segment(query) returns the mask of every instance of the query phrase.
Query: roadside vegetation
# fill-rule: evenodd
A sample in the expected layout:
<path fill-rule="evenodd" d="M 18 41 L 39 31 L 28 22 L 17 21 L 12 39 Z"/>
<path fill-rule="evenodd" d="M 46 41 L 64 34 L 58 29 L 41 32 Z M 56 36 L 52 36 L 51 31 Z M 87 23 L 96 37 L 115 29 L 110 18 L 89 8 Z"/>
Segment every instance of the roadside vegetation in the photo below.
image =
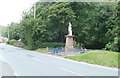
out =
<path fill-rule="evenodd" d="M 118 68 L 119 67 L 120 69 L 120 65 L 118 64 L 120 60 L 120 57 L 119 58 L 118 55 L 120 56 L 120 54 L 120 53 L 107 51 L 92 51 L 87 53 L 86 53 L 82 55 L 74 56 L 66 56 L 65 58 L 77 61 L 82 62 L 84 62 L 94 64 L 105 66 L 111 67 L 115 67 Z"/>
<path fill-rule="evenodd" d="M 34 52 L 43 53 L 47 53 L 46 50 L 46 48 L 40 48 L 33 51 L 36 51 Z"/>
<path fill-rule="evenodd" d="M 14 39 L 13 39 L 8 41 L 7 40 L 7 44 L 13 45 L 18 41 Z"/>
<path fill-rule="evenodd" d="M 66 56 L 65 58 L 71 59 L 73 60 L 85 62 L 89 63 L 94 64 L 111 67 L 120 67 L 118 64 L 120 60 L 120 56 L 118 60 L 118 58 L 120 50 L 120 20 L 120 1 L 118 2 L 107 2 L 103 3 L 99 2 L 89 2 L 91 3 L 83 2 L 43 2 L 45 3 L 37 2 L 36 5 L 36 16 L 34 19 L 34 10 L 31 10 L 35 7 L 34 6 L 28 11 L 23 12 L 22 20 L 18 23 L 12 23 L 5 29 L 9 29 L 9 34 L 10 32 L 8 44 L 24 48 L 25 49 L 31 50 L 42 53 L 46 53 L 45 47 L 51 47 L 53 48 L 56 47 L 64 47 L 65 45 L 65 35 L 67 35 L 68 30 L 68 23 L 71 22 L 72 24 L 73 31 L 73 35 L 75 35 L 74 39 L 75 43 L 75 48 L 97 49 L 102 49 L 107 50 L 109 51 L 97 51 L 86 53 L 82 55 L 76 56 Z M 8 37 L 8 31 L 5 32 L 1 34 L 3 34 L 3 36 Z"/>
<path fill-rule="evenodd" d="M 65 37 L 68 33 L 68 23 L 71 22 L 73 31 L 73 35 L 75 35 L 74 40 L 75 42 L 74 47 L 80 49 L 78 48 L 95 49 L 103 49 L 108 51 L 92 51 L 81 55 L 75 56 L 66 56 L 65 58 L 78 61 L 83 62 L 105 66 L 112 67 L 120 67 L 118 64 L 120 60 L 120 57 L 118 57 L 120 54 L 120 25 L 120 1 L 118 2 L 88 2 L 90 3 L 84 2 L 37 2 L 36 5 L 36 16 L 34 19 L 34 6 L 28 11 L 24 11 L 20 23 L 11 23 L 7 28 L 6 26 L 4 33 L 3 31 L 4 27 L 0 26 L 0 29 L 2 36 L 7 37 L 9 32 L 9 39 L 8 44 L 23 48 L 29 50 L 35 51 L 41 53 L 46 53 L 46 47 L 54 48 L 57 47 L 64 47 L 65 45 L 66 38 Z"/>
<path fill-rule="evenodd" d="M 83 47 L 89 49 L 104 49 L 117 52 L 120 51 L 120 25 L 120 20 L 119 22 L 120 16 L 120 2 L 95 2 L 89 2 L 91 3 L 83 2 L 51 2 L 53 3 L 47 2 L 44 3 L 38 2 L 36 4 L 36 18 L 34 18 L 34 15 L 33 7 L 28 11 L 23 12 L 23 17 L 20 23 L 11 23 L 9 27 L 8 27 L 10 35 L 10 40 L 14 39 L 17 40 L 21 39 L 25 46 L 29 47 L 29 49 L 34 50 L 40 48 L 45 48 L 42 46 L 46 45 L 44 46 L 55 47 L 51 44 L 53 43 L 57 43 L 59 46 L 56 47 L 61 47 L 61 44 L 64 44 L 65 42 L 65 35 L 69 34 L 67 33 L 68 23 L 70 22 L 72 23 L 73 33 L 75 35 L 74 39 L 76 43 L 77 46 L 75 47 L 79 48 Z M 7 32 L 3 35 L 7 37 L 8 33 L 9 32 Z M 65 46 L 63 45 L 62 45 L 63 48 Z"/>

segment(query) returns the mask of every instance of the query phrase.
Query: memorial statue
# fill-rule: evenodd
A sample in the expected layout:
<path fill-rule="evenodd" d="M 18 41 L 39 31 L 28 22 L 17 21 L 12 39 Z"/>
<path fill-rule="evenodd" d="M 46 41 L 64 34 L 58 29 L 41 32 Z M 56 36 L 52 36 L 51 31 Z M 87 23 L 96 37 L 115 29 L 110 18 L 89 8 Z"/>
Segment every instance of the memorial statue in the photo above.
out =
<path fill-rule="evenodd" d="M 69 34 L 67 34 L 72 36 L 72 26 L 70 22 L 69 23 L 69 27 L 68 28 Z"/>
<path fill-rule="evenodd" d="M 74 49 L 74 45 L 73 47 L 74 42 L 73 44 L 74 39 L 73 41 L 74 34 L 73 36 L 72 31 L 72 25 L 69 21 L 68 31 L 68 35 L 66 35 L 66 39 L 65 50 L 67 52 L 73 51 Z"/>

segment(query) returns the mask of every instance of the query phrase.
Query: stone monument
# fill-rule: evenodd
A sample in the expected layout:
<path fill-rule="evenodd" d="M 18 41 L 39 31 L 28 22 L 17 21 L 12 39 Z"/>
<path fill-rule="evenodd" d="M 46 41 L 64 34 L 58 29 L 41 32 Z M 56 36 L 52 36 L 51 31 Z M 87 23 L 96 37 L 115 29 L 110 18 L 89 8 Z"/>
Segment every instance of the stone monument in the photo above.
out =
<path fill-rule="evenodd" d="M 72 35 L 72 26 L 70 22 L 69 23 L 68 30 L 69 34 L 67 35 L 66 36 L 66 42 L 65 49 L 66 53 L 68 51 L 70 51 L 74 49 L 73 44 L 73 39 L 74 35 Z"/>

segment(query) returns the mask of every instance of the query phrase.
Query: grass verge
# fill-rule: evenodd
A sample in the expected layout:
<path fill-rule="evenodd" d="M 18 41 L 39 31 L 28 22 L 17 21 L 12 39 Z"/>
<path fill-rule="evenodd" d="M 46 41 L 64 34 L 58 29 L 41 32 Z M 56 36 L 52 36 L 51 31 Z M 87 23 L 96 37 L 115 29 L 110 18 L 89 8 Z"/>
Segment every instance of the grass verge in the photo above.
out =
<path fill-rule="evenodd" d="M 39 48 L 41 49 L 37 49 L 34 51 L 41 53 L 46 53 L 46 48 Z"/>
<path fill-rule="evenodd" d="M 107 51 L 91 51 L 91 52 L 83 54 L 84 55 L 72 56 L 68 56 L 64 57 L 66 58 L 78 61 L 83 62 L 87 62 L 88 63 L 100 65 L 104 66 L 113 67 L 117 67 L 118 68 L 119 67 L 120 69 L 120 65 L 118 65 L 118 61 L 120 61 L 120 57 L 118 57 L 118 54 L 120 56 L 120 53 Z"/>
<path fill-rule="evenodd" d="M 34 50 L 32 50 L 28 47 L 26 46 L 22 49 L 24 49 L 37 52 L 42 53 L 47 53 L 46 50 L 46 48 L 41 48 Z"/>

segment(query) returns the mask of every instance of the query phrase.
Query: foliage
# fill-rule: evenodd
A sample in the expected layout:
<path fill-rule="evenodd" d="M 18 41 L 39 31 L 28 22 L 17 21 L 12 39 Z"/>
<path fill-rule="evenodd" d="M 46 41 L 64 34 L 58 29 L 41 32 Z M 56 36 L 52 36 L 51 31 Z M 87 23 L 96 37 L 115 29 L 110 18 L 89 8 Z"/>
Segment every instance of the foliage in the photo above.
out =
<path fill-rule="evenodd" d="M 42 2 L 37 2 L 36 5 L 36 18 L 32 18 L 34 17 L 33 7 L 27 12 L 25 12 L 23 13 L 23 17 L 20 23 L 16 24 L 16 23 L 10 25 L 9 30 L 10 28 L 10 39 L 21 39 L 23 43 L 27 46 L 32 49 L 36 49 L 41 47 L 41 46 L 45 47 L 57 47 L 55 46 L 51 46 L 48 44 L 47 46 L 45 45 L 47 44 L 42 42 L 56 42 L 65 43 L 65 35 L 69 34 L 67 33 L 68 23 L 70 22 L 72 23 L 73 33 L 75 36 L 74 41 L 75 39 L 76 44 L 78 44 L 81 46 L 79 47 L 91 48 L 100 49 L 105 48 L 108 50 L 116 51 L 120 51 L 120 25 L 119 27 L 120 22 L 118 21 L 120 18 L 119 10 L 120 2 L 108 2 L 104 3 L 98 2 L 100 3 L 94 2 L 88 2 L 90 3 L 84 2 L 46 2 L 40 3 Z M 118 38 L 118 44 L 114 43 L 115 40 L 116 42 L 115 38 Z"/>
<path fill-rule="evenodd" d="M 41 53 L 46 53 L 46 48 L 40 48 L 34 51 Z"/>
<path fill-rule="evenodd" d="M 19 29 L 20 31 L 19 24 L 17 23 L 12 22 L 9 26 L 6 27 L 6 29 L 7 29 L 3 35 L 3 36 L 8 37 L 8 32 L 9 34 L 9 39 L 11 40 L 12 39 L 19 40 L 20 38 L 20 36 L 19 31 L 20 33 Z"/>
<path fill-rule="evenodd" d="M 16 44 L 17 40 L 13 39 L 11 41 L 10 39 L 7 43 L 7 44 L 14 45 L 15 42 Z"/>
<path fill-rule="evenodd" d="M 52 3 L 54 4 L 48 3 L 39 3 L 39 2 L 35 5 L 39 6 L 36 9 L 36 17 L 34 20 L 33 16 L 31 19 L 32 13 L 33 12 L 29 12 L 31 13 L 30 15 L 26 13 L 26 16 L 23 17 L 23 19 L 20 24 L 21 30 L 20 34 L 21 34 L 20 36 L 24 44 L 28 46 L 33 49 L 39 48 L 41 44 L 41 42 L 65 42 L 64 35 L 68 31 L 63 29 L 67 29 L 67 25 L 65 25 L 69 23 L 67 22 L 73 19 L 74 19 L 74 15 L 73 11 L 69 8 L 69 4 L 71 3 Z M 43 46 L 44 48 L 44 45 Z"/>
<path fill-rule="evenodd" d="M 113 13 L 112 18 L 111 16 L 109 20 L 111 21 L 107 23 L 107 25 L 111 25 L 111 26 L 108 30 L 106 34 L 106 36 L 108 39 L 107 38 L 108 42 L 106 45 L 106 49 L 108 49 L 114 51 L 120 51 L 120 25 L 119 27 L 120 23 L 119 19 L 120 21 L 120 15 L 119 17 L 120 13 L 119 15 L 120 8 L 119 5 L 120 7 L 120 2 L 117 3 L 119 4 L 115 7 L 114 11 L 114 15 Z M 112 26 L 111 24 L 112 22 Z"/>
<path fill-rule="evenodd" d="M 25 45 L 20 41 L 18 41 L 13 44 L 14 46 L 23 48 Z"/>
<path fill-rule="evenodd" d="M 120 54 L 120 53 L 105 51 L 91 51 L 93 52 L 89 52 L 82 55 L 76 56 L 68 56 L 64 57 L 66 58 L 78 61 L 85 62 L 89 63 L 94 64 L 105 66 L 112 67 L 118 67 L 118 54 Z"/>
<path fill-rule="evenodd" d="M 87 48 L 101 48 L 105 47 L 105 43 L 106 45 L 108 41 L 106 38 L 105 34 L 106 34 L 109 28 L 110 30 L 112 25 L 111 21 L 111 15 L 114 15 L 113 9 L 112 7 L 116 4 L 112 3 L 108 4 L 109 3 L 92 3 L 85 5 L 85 3 L 81 4 L 82 3 L 76 3 L 73 8 L 76 7 L 81 8 L 76 4 L 80 4 L 85 7 L 81 9 L 83 11 L 78 11 L 80 10 L 76 8 L 75 11 L 77 15 L 76 18 L 77 21 L 78 19 L 77 23 L 74 23 L 79 26 L 74 27 L 75 39 L 80 44 Z M 111 24 L 107 24 L 109 21 Z"/>
<path fill-rule="evenodd" d="M 118 42 L 118 38 L 114 38 L 114 42 L 110 42 L 107 44 L 106 45 L 106 49 L 113 51 L 118 51 L 119 49 Z"/>
<path fill-rule="evenodd" d="M 39 47 L 40 48 L 53 47 L 53 48 L 56 47 L 62 47 L 66 45 L 63 43 L 51 42 L 44 42 L 40 44 Z"/>

